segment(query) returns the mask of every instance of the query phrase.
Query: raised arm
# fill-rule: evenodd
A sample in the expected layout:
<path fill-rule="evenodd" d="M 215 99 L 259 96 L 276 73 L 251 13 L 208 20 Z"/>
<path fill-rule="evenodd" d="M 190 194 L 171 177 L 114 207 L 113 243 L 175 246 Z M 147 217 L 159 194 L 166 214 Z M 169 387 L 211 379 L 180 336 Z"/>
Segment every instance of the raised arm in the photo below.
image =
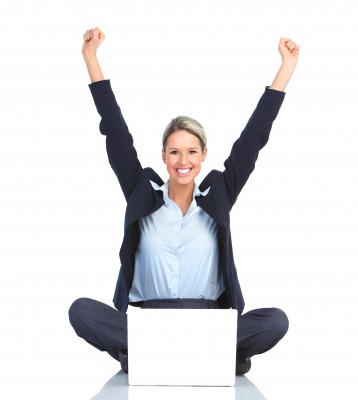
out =
<path fill-rule="evenodd" d="M 109 162 L 117 177 L 121 186 L 124 195 L 127 200 L 130 195 L 138 175 L 142 170 L 142 167 L 137 157 L 137 153 L 133 144 L 133 138 L 129 131 L 113 92 L 109 80 L 105 80 L 99 63 L 97 57 L 97 49 L 103 41 L 105 37 L 103 33 L 99 28 L 87 30 L 83 37 L 84 41 L 82 51 L 89 75 L 92 83 L 89 86 L 98 112 L 101 117 L 100 128 L 100 132 L 106 136 L 106 145 Z"/>
<path fill-rule="evenodd" d="M 246 126 L 240 136 L 235 142 L 232 148 L 230 155 L 224 164 L 225 168 L 224 174 L 227 191 L 231 208 L 253 170 L 260 151 L 268 141 L 273 122 L 277 116 L 284 99 L 285 95 L 284 91 L 296 67 L 299 54 L 299 46 L 291 40 L 281 37 L 279 45 L 279 52 L 282 58 L 282 63 L 270 87 L 266 88 Z"/>

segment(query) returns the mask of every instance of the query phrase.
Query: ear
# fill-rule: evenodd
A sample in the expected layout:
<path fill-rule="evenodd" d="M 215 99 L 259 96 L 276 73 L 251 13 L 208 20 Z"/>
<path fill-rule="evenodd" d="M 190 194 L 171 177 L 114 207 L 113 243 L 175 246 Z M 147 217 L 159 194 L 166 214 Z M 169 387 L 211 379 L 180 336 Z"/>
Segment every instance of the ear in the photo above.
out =
<path fill-rule="evenodd" d="M 207 147 L 205 147 L 202 152 L 202 161 L 203 163 L 206 159 L 207 153 Z"/>
<path fill-rule="evenodd" d="M 162 149 L 162 159 L 164 164 L 166 164 L 166 154 L 164 149 Z"/>

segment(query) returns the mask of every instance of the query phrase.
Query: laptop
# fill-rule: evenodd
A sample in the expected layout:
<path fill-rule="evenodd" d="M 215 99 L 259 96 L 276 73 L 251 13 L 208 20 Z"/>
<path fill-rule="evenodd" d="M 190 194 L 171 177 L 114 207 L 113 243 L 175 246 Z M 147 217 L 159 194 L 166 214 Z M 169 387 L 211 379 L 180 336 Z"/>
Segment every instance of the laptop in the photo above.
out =
<path fill-rule="evenodd" d="M 231 309 L 142 309 L 131 306 L 128 311 L 128 379 L 129 385 L 196 386 L 235 386 L 237 324 L 237 310 Z"/>

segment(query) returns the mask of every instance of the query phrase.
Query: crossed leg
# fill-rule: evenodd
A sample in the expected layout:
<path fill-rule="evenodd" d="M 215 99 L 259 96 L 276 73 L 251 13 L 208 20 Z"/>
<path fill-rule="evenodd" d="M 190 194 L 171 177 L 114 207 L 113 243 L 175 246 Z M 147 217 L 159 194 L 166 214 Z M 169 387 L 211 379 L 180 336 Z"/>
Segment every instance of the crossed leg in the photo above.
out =
<path fill-rule="evenodd" d="M 70 322 L 78 336 L 82 338 L 93 346 L 102 351 L 106 351 L 114 358 L 122 363 L 121 357 L 127 350 L 127 316 L 126 314 L 98 301 L 87 298 L 79 298 L 71 306 L 69 310 L 69 316 Z M 237 344 L 237 364 L 242 364 L 241 366 L 237 365 L 237 374 L 246 373 L 250 366 L 247 364 L 252 356 L 263 353 L 269 350 L 273 347 L 283 338 L 287 331 L 289 323 L 286 315 L 283 311 L 277 308 L 262 308 L 250 311 L 238 317 Z"/>

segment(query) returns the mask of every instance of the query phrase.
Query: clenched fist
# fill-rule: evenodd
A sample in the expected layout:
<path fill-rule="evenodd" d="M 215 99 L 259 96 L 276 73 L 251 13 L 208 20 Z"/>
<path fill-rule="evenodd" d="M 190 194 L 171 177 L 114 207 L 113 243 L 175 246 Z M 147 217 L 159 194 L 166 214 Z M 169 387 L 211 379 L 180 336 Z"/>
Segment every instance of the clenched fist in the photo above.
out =
<path fill-rule="evenodd" d="M 290 39 L 285 38 L 281 38 L 279 43 L 278 50 L 282 58 L 282 61 L 290 61 L 294 63 L 296 65 L 298 61 L 300 46 Z"/>
<path fill-rule="evenodd" d="M 84 58 L 87 67 L 91 82 L 95 82 L 103 80 L 104 78 L 100 65 L 97 58 L 97 50 L 98 48 L 105 38 L 104 34 L 99 28 L 95 28 L 86 31 L 83 36 L 84 42 L 82 48 L 82 54 Z"/>
<path fill-rule="evenodd" d="M 82 53 L 83 55 L 88 54 L 96 54 L 98 48 L 103 41 L 104 41 L 105 37 L 104 33 L 98 28 L 94 28 L 96 29 L 91 29 L 86 31 L 83 36 L 84 43 L 83 44 L 82 49 Z"/>

